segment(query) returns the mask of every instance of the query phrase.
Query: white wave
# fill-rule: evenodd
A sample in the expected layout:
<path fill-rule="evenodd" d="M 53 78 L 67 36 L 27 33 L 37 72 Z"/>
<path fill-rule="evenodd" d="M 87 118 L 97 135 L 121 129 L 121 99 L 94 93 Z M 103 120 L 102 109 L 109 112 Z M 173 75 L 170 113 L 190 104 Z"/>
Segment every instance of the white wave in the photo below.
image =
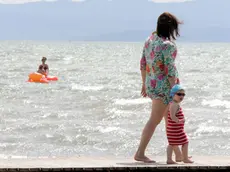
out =
<path fill-rule="evenodd" d="M 194 134 L 199 134 L 204 133 L 202 134 L 207 133 L 219 133 L 217 132 L 224 133 L 228 133 L 230 132 L 230 128 L 222 127 L 223 126 L 219 127 L 215 126 L 211 126 L 207 124 L 201 123 L 203 124 L 200 124 L 198 128 L 195 132 Z"/>
<path fill-rule="evenodd" d="M 207 105 L 211 107 L 221 107 L 230 108 L 230 101 L 222 100 L 215 99 L 213 100 L 204 100 L 202 101 L 202 105 Z"/>
<path fill-rule="evenodd" d="M 114 103 L 118 105 L 130 105 L 145 104 L 150 102 L 152 101 L 148 98 L 144 99 L 145 98 L 140 98 L 138 99 L 116 99 Z"/>
<path fill-rule="evenodd" d="M 0 154 L 0 159 L 26 159 L 29 157 L 25 156 L 13 155 L 8 155 Z"/>
<path fill-rule="evenodd" d="M 109 113 L 114 114 L 119 114 L 117 115 L 124 114 L 131 114 L 135 112 L 132 110 L 120 110 L 116 108 L 111 108 L 113 109 L 108 109 Z"/>
<path fill-rule="evenodd" d="M 54 136 L 49 134 L 45 134 L 46 138 L 53 138 Z"/>
<path fill-rule="evenodd" d="M 105 127 L 105 128 L 101 126 L 99 126 L 95 128 L 97 129 L 102 133 L 106 133 L 114 131 L 118 131 L 121 129 L 118 127 Z"/>
<path fill-rule="evenodd" d="M 103 89 L 105 87 L 101 86 L 91 86 L 77 85 L 72 85 L 72 90 L 76 90 L 87 91 L 98 91 Z"/>

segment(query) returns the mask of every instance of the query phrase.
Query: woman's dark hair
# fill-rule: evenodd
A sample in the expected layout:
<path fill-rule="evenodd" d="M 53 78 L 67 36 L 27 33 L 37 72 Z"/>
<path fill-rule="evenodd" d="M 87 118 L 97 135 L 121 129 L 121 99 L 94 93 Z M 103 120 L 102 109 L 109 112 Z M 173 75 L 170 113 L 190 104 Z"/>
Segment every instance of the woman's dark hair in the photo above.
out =
<path fill-rule="evenodd" d="M 176 18 L 176 17 L 168 12 L 165 12 L 158 17 L 157 26 L 157 34 L 159 37 L 163 37 L 169 39 L 169 41 L 172 37 L 175 41 L 176 39 L 176 37 L 180 36 L 179 32 L 179 28 L 178 25 L 183 23 Z"/>

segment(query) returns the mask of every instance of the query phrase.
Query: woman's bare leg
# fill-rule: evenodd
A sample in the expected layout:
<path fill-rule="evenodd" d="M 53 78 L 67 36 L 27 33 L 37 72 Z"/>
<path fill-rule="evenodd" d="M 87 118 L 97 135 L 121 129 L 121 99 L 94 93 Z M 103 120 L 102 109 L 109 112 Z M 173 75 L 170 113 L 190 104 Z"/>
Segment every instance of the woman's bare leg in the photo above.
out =
<path fill-rule="evenodd" d="M 150 162 L 155 162 L 151 160 L 149 158 L 145 156 L 145 151 L 148 144 L 157 126 L 161 121 L 163 117 L 165 110 L 167 107 L 168 106 L 164 104 L 162 100 L 157 99 L 153 99 L 152 102 L 152 110 L 150 118 L 146 124 L 142 132 L 141 140 L 137 151 L 134 157 L 135 160 L 137 161 Z"/>

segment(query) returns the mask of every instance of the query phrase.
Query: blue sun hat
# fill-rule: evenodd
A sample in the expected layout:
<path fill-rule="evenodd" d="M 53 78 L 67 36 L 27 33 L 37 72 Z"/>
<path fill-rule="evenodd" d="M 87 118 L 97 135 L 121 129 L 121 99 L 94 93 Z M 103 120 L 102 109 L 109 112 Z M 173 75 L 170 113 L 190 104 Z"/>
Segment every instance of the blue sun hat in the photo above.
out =
<path fill-rule="evenodd" d="M 177 84 L 175 84 L 172 88 L 170 92 L 170 100 L 171 102 L 173 98 L 176 93 L 181 90 L 185 90 L 184 89 L 181 85 Z"/>

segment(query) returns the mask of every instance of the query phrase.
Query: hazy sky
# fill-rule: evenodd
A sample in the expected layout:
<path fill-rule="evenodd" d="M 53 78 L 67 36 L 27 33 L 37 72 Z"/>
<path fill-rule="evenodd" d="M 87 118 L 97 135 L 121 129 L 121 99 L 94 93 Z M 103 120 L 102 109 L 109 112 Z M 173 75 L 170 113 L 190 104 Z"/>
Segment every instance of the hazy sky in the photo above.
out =
<path fill-rule="evenodd" d="M 56 0 L 0 0 L 0 3 L 7 4 L 20 4 L 32 2 L 47 1 L 47 2 L 58 1 Z M 178 2 L 193 1 L 191 0 L 148 0 L 150 1 L 160 3 L 164 3 L 173 2 L 178 3 Z M 88 1 L 86 0 L 72 0 L 70 1 L 77 2 Z M 112 0 L 107 0 L 110 1 L 114 1 Z"/>
<path fill-rule="evenodd" d="M 46 40 L 95 40 L 99 41 L 103 40 L 112 41 L 141 41 L 156 28 L 156 20 L 161 13 L 167 11 L 173 13 L 185 23 L 181 26 L 181 40 L 190 41 L 207 41 L 230 42 L 230 22 L 229 18 L 230 14 L 230 0 L 57 0 L 0 0 L 0 11 L 1 31 L 0 40 L 12 39 L 19 40 L 26 39 L 35 40 L 39 39 Z"/>

